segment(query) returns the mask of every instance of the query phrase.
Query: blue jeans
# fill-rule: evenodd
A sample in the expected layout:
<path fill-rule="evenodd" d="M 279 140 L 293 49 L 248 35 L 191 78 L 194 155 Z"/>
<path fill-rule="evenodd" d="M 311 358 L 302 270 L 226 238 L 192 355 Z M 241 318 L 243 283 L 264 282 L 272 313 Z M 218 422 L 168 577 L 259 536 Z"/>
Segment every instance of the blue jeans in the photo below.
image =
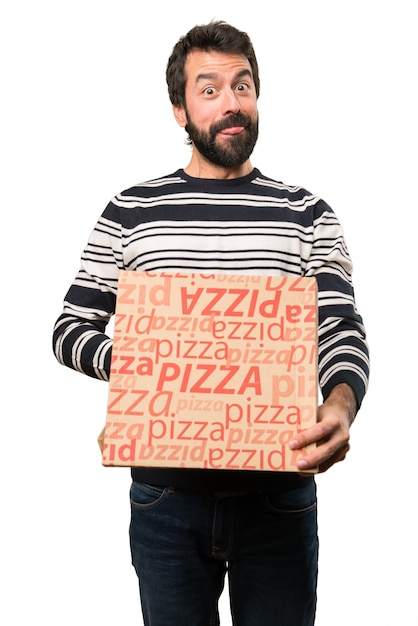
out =
<path fill-rule="evenodd" d="M 230 602 L 233 624 L 237 626 L 313 626 L 315 618 L 318 553 L 316 498 L 316 487 L 313 479 L 307 477 L 300 488 L 284 492 L 248 493 L 224 497 L 179 489 L 133 482 L 131 488 L 131 516 L 130 534 L 132 561 L 139 579 L 141 602 L 145 626 L 215 626 L 219 624 L 218 601 L 224 585 L 225 575 L 228 571 Z"/>

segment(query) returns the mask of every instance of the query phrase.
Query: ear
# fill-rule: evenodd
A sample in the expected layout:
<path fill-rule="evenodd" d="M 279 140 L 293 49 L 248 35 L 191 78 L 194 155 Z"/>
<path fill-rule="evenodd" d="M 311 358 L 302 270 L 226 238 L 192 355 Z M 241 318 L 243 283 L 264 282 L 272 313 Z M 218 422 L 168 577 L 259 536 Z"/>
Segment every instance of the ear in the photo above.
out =
<path fill-rule="evenodd" d="M 174 116 L 176 120 L 180 127 L 184 128 L 187 124 L 187 122 L 185 110 L 183 105 L 179 104 L 177 105 L 173 105 L 173 110 Z"/>

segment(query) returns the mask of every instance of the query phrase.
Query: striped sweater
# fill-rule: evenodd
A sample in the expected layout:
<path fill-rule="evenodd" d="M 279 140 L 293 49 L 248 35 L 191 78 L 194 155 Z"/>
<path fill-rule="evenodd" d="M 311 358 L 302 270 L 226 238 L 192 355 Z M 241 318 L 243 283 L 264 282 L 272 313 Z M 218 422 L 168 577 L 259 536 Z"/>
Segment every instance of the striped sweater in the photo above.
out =
<path fill-rule="evenodd" d="M 354 389 L 359 407 L 367 389 L 368 373 L 368 351 L 362 319 L 356 307 L 352 282 L 352 265 L 341 226 L 334 212 L 324 201 L 300 187 L 288 186 L 270 179 L 256 169 L 243 178 L 223 180 L 192 178 L 182 170 L 165 177 L 139 184 L 115 196 L 100 217 L 90 237 L 81 259 L 81 266 L 65 298 L 63 310 L 54 327 L 53 344 L 55 355 L 60 363 L 93 377 L 109 380 L 112 340 L 104 332 L 115 309 L 119 270 L 202 272 L 315 276 L 318 286 L 319 385 L 325 399 L 336 384 L 346 382 Z M 157 476 L 159 470 L 148 470 L 148 474 Z M 176 470 L 183 473 L 197 470 Z"/>

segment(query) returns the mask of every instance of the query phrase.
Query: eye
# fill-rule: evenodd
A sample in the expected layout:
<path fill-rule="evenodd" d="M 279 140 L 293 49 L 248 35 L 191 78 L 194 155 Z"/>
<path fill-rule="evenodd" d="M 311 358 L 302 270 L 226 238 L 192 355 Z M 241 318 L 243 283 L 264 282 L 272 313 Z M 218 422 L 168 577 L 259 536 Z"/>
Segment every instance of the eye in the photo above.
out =
<path fill-rule="evenodd" d="M 210 96 L 214 95 L 215 91 L 215 88 L 213 86 L 209 86 L 205 88 L 203 92 L 204 94 Z"/>
<path fill-rule="evenodd" d="M 246 83 L 238 83 L 236 87 L 237 91 L 247 91 L 249 89 L 249 85 Z"/>

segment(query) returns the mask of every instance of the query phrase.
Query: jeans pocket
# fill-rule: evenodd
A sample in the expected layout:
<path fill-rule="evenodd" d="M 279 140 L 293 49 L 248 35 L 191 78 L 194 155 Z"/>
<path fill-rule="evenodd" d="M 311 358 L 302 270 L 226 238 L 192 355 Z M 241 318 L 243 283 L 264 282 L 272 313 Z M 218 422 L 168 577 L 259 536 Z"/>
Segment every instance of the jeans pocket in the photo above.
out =
<path fill-rule="evenodd" d="M 307 480 L 307 484 L 303 486 L 288 491 L 280 492 L 268 492 L 265 499 L 266 507 L 272 512 L 285 516 L 303 516 L 315 510 L 317 506 L 316 493 L 316 487 L 314 481 Z"/>
<path fill-rule="evenodd" d="M 135 509 L 144 510 L 154 508 L 163 502 L 168 492 L 168 487 L 157 485 L 153 485 L 146 483 L 133 482 L 130 489 L 130 495 L 131 507 Z"/>

